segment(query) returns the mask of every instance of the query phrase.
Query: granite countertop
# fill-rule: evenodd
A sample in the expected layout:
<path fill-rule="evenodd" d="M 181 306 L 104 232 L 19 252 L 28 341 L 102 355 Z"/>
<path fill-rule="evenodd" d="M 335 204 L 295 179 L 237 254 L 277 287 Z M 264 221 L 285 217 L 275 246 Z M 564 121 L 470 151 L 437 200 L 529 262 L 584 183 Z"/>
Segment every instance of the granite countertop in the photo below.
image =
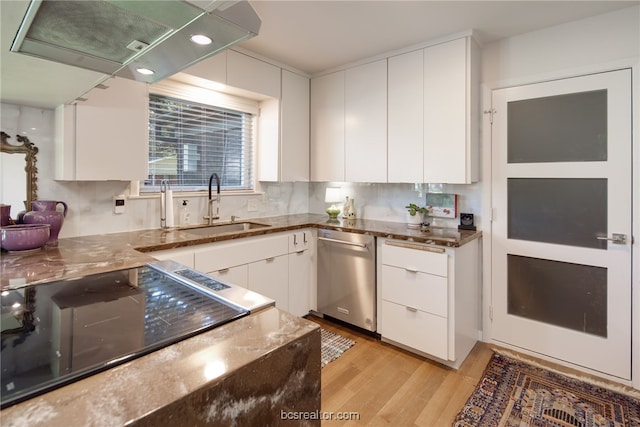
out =
<path fill-rule="evenodd" d="M 299 400 L 304 393 L 312 393 L 312 403 L 316 394 L 319 410 L 320 356 L 314 347 L 300 348 L 307 339 L 317 340 L 319 351 L 320 329 L 317 324 L 274 308 L 268 308 L 146 355 L 2 410 L 2 426 L 67 426 L 180 425 L 191 425 L 187 415 L 197 418 L 201 423 L 209 422 L 213 425 L 229 425 L 233 420 L 212 420 L 212 418 L 248 413 L 254 408 L 259 414 L 261 401 L 275 398 L 262 382 L 274 383 L 277 377 L 283 379 L 273 386 L 280 395 L 287 395 Z M 278 371 L 272 379 L 264 380 L 255 370 L 258 365 L 282 349 L 293 358 L 305 353 L 310 358 L 306 365 L 299 360 L 297 364 L 289 360 L 285 363 L 276 361 Z M 235 378 L 244 384 L 234 396 L 230 378 Z M 213 390 L 208 394 L 218 397 L 200 402 L 202 390 Z M 172 420 L 157 412 L 170 407 Z M 190 396 L 196 400 L 195 404 L 183 403 Z M 290 380 L 304 378 L 306 382 Z M 270 365 L 269 370 L 277 369 Z"/>
<path fill-rule="evenodd" d="M 449 228 L 428 227 L 425 231 L 408 228 L 405 223 L 359 219 L 331 222 L 324 214 L 296 214 L 245 220 L 269 225 L 270 226 L 241 232 L 232 232 L 209 236 L 198 236 L 179 229 L 156 229 L 58 239 L 58 245 L 27 253 L 12 253 L 2 252 L 0 259 L 0 289 L 7 289 L 122 269 L 137 267 L 155 260 L 148 252 L 191 246 L 233 239 L 312 227 L 338 230 L 450 247 L 458 247 L 481 236 L 481 231 L 468 231 Z"/>

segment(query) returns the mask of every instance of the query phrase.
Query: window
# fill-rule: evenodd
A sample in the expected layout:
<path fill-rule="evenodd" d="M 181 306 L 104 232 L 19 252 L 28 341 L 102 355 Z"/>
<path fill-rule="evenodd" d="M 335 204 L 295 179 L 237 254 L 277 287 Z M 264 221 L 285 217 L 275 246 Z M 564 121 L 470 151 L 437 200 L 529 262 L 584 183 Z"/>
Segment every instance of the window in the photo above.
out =
<path fill-rule="evenodd" d="M 215 172 L 220 176 L 222 190 L 254 190 L 253 171 L 253 151 L 255 114 L 232 107 L 211 105 L 207 103 L 194 101 L 187 91 L 183 94 L 174 90 L 175 96 L 169 96 L 164 93 L 149 93 L 149 176 L 141 187 L 141 192 L 158 191 L 162 180 L 168 180 L 173 191 L 197 191 L 207 189 L 210 175 Z M 197 97 L 209 100 L 206 94 Z"/>

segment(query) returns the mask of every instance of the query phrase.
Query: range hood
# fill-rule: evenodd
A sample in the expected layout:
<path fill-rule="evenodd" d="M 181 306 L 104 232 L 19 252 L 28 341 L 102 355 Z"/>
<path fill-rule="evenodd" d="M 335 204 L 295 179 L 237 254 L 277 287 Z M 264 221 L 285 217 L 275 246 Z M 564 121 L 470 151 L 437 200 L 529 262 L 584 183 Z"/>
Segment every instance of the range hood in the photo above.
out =
<path fill-rule="evenodd" d="M 161 80 L 227 48 L 257 35 L 261 24 L 260 18 L 246 0 L 226 1 L 216 0 L 109 0 L 77 1 L 53 0 L 32 0 L 25 15 L 11 47 L 12 51 L 111 75 L 151 83 Z M 196 44 L 191 40 L 193 35 L 205 35 L 212 41 L 206 45 Z M 149 69 L 153 74 L 141 74 Z"/>

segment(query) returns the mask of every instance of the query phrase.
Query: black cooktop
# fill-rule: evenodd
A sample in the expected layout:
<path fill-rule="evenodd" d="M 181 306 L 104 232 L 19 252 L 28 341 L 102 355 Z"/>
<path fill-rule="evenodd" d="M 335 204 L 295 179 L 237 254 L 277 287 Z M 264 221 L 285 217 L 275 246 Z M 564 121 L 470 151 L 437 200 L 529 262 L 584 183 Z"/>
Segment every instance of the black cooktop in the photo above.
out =
<path fill-rule="evenodd" d="M 1 408 L 6 407 L 130 360 L 246 315 L 248 311 L 209 294 L 176 277 L 146 266 L 22 288 L 1 292 Z M 194 280 L 192 276 L 201 274 L 185 268 L 179 275 Z M 216 284 L 209 282 L 206 286 L 213 289 Z"/>

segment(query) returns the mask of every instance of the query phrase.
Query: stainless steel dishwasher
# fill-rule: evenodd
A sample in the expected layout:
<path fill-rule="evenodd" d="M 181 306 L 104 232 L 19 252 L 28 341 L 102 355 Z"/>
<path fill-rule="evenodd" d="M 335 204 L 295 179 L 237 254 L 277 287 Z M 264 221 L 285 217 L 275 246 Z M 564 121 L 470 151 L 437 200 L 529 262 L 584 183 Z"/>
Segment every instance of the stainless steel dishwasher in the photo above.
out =
<path fill-rule="evenodd" d="M 374 237 L 362 234 L 352 233 L 330 230 L 319 230 L 317 246 L 318 254 L 318 280 L 317 284 L 318 294 L 318 312 L 367 330 L 376 332 L 376 301 L 375 256 L 376 249 Z"/>

